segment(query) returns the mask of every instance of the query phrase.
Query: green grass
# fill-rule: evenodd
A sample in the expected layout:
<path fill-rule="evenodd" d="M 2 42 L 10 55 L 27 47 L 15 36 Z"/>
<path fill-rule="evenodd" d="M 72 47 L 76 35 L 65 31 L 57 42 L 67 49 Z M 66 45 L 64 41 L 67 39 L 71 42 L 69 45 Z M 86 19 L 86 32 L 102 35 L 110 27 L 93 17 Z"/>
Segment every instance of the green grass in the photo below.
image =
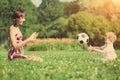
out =
<path fill-rule="evenodd" d="M 44 60 L 44 62 L 39 62 L 27 60 L 21 60 L 11 61 L 7 60 L 7 51 L 0 51 L 0 80 L 120 80 L 120 53 L 119 49 L 117 52 L 118 56 L 118 58 L 114 61 L 109 61 L 104 63 L 100 61 L 96 61 L 95 58 L 102 55 L 95 53 L 89 53 L 86 51 L 25 51 L 25 54 L 36 54 L 37 56 L 41 56 Z"/>

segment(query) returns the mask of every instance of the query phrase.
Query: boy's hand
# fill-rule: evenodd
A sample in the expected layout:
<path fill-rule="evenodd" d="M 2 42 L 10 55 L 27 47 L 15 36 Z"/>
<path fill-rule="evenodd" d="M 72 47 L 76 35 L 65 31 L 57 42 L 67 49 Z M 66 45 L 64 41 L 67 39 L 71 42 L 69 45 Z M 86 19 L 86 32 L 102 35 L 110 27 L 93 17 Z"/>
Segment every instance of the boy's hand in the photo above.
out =
<path fill-rule="evenodd" d="M 90 45 L 88 48 L 89 53 L 90 52 L 94 50 L 94 47 Z"/>

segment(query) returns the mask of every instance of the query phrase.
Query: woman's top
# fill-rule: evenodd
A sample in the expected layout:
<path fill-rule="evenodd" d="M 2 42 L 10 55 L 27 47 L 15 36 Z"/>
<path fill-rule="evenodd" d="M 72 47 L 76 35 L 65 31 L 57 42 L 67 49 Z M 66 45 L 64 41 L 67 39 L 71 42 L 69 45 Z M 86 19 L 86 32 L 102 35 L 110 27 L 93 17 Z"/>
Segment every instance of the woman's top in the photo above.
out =
<path fill-rule="evenodd" d="M 15 58 L 21 58 L 19 57 L 23 58 L 22 57 L 21 55 L 23 54 L 23 47 L 17 48 L 19 49 L 14 49 L 14 46 L 13 48 L 12 43 L 9 37 L 8 38 L 9 42 L 8 40 L 9 44 L 9 48 L 8 55 L 8 59 L 11 60 Z M 22 40 L 22 36 L 21 35 L 17 33 L 18 34 L 12 35 L 15 36 L 16 40 L 16 42 L 17 44 L 21 42 Z"/>

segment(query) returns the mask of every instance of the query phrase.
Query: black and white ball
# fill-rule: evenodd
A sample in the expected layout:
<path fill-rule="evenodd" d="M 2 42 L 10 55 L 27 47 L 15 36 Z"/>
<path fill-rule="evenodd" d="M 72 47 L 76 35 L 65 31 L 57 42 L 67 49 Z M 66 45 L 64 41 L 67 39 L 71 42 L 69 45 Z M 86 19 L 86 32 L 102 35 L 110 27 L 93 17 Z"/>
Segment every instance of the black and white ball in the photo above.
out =
<path fill-rule="evenodd" d="M 89 41 L 89 36 L 85 33 L 81 33 L 77 35 L 77 40 L 79 44 L 87 44 Z"/>

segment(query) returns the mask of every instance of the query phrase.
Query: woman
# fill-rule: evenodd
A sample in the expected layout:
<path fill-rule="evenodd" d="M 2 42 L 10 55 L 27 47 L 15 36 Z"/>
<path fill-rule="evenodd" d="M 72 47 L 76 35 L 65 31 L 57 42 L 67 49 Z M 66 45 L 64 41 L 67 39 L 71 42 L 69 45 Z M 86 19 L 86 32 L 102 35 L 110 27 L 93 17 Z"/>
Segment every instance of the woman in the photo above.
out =
<path fill-rule="evenodd" d="M 23 36 L 19 28 L 20 26 L 21 25 L 22 25 L 25 20 L 25 15 L 26 15 L 24 11 L 22 10 L 17 10 L 13 13 L 13 17 L 14 21 L 12 25 L 10 26 L 8 34 L 9 44 L 8 59 L 11 60 L 18 58 L 22 59 L 20 58 L 24 59 L 29 58 L 23 54 L 23 46 L 28 43 L 31 42 L 33 42 L 36 38 L 38 35 L 38 33 L 34 32 L 30 37 L 23 41 L 22 40 Z"/>

